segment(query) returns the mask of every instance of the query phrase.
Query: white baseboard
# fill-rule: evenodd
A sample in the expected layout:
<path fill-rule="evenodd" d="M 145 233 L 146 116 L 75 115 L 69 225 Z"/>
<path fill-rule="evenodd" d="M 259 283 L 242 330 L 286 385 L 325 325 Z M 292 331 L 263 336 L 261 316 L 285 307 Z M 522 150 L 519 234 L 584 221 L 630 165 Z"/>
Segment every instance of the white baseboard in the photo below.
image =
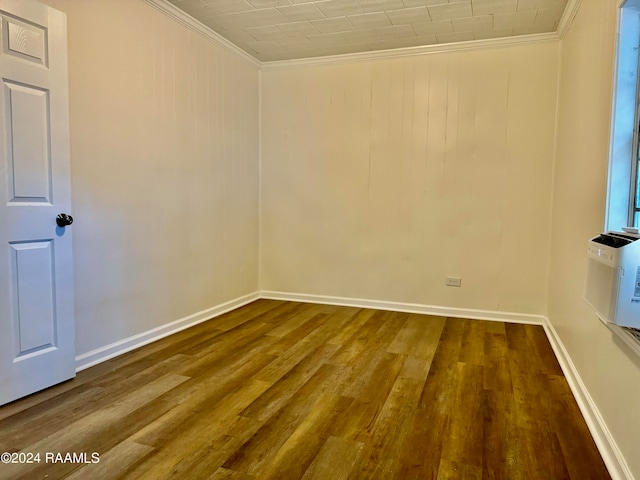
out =
<path fill-rule="evenodd" d="M 543 316 L 518 313 L 455 308 L 417 304 L 375 300 L 270 291 L 261 291 L 249 294 L 171 322 L 80 355 L 76 356 L 76 372 L 80 371 L 195 325 L 245 305 L 260 298 L 356 307 L 462 318 L 542 325 L 545 321 Z"/>
<path fill-rule="evenodd" d="M 550 343 L 584 418 L 601 455 L 613 480 L 634 480 L 634 477 L 598 409 L 582 380 L 565 347 L 552 324 L 545 317 L 544 328 Z"/>
<path fill-rule="evenodd" d="M 270 291 L 260 291 L 260 298 L 276 300 L 283 300 L 300 302 L 347 306 L 412 313 L 482 320 L 500 321 L 516 323 L 543 325 L 545 321 L 545 317 L 541 315 L 473 309 L 455 308 L 409 303 L 342 297 Z"/>
<path fill-rule="evenodd" d="M 149 330 L 80 355 L 76 356 L 76 372 L 80 371 L 165 337 L 208 320 L 245 305 L 260 298 L 259 292 L 255 292 L 237 298 L 221 304 Z"/>

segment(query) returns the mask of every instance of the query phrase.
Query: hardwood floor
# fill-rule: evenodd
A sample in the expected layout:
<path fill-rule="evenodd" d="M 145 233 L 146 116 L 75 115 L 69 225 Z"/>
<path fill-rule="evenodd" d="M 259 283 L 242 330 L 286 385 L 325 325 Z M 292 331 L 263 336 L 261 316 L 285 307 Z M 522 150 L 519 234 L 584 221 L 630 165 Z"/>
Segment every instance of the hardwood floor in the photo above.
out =
<path fill-rule="evenodd" d="M 541 327 L 331 306 L 262 300 L 79 373 L 76 379 L 0 408 L 0 452 L 40 452 L 40 464 L 0 464 L 1 479 L 164 479 L 412 479 L 605 479 L 610 478 Z M 45 452 L 67 454 L 99 454 L 99 463 L 51 463 Z"/>

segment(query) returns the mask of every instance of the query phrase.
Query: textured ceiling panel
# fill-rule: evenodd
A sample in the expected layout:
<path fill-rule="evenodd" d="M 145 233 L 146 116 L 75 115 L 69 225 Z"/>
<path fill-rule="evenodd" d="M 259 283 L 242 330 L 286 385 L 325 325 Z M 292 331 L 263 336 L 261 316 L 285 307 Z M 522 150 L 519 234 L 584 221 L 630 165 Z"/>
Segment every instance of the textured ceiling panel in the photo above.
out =
<path fill-rule="evenodd" d="M 319 1 L 299 0 L 168 0 L 174 5 L 261 61 L 275 61 L 438 44 L 516 36 L 556 31 L 568 0 L 323 0 Z"/>

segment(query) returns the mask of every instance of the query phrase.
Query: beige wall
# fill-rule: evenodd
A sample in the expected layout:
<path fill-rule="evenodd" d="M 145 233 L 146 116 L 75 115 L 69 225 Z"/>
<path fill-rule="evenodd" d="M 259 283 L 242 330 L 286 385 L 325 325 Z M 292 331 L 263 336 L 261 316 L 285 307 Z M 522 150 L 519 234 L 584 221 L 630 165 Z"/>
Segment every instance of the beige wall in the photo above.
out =
<path fill-rule="evenodd" d="M 545 314 L 551 187 L 557 81 L 558 44 L 545 44 L 316 67 L 267 69 L 262 74 L 262 223 L 261 288 L 271 290 L 533 314 Z M 462 276 L 462 288 L 444 287 L 446 275 Z"/>
<path fill-rule="evenodd" d="M 77 354 L 83 353 L 195 313 L 258 289 L 258 71 L 239 57 L 225 51 L 183 27 L 139 0 L 46 0 L 48 4 L 67 13 L 68 24 L 72 170 L 75 258 Z"/>
<path fill-rule="evenodd" d="M 598 320 L 582 299 L 586 267 L 586 241 L 603 228 L 605 208 L 615 41 L 617 0 L 583 0 L 578 14 L 561 46 L 561 73 L 553 208 L 552 239 L 549 297 L 549 317 L 567 349 L 581 377 L 636 478 L 640 478 L 640 457 L 637 452 L 640 435 L 640 360 L 623 345 L 612 337 L 612 333 Z"/>

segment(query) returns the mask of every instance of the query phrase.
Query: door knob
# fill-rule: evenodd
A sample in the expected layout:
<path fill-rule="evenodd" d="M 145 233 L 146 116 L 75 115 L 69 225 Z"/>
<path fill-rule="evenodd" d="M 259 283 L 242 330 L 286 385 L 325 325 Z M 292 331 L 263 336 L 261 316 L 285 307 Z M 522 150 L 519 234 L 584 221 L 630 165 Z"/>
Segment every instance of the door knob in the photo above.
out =
<path fill-rule="evenodd" d="M 61 213 L 57 215 L 56 220 L 56 224 L 60 227 L 64 227 L 72 224 L 73 222 L 73 217 L 64 213 Z"/>

